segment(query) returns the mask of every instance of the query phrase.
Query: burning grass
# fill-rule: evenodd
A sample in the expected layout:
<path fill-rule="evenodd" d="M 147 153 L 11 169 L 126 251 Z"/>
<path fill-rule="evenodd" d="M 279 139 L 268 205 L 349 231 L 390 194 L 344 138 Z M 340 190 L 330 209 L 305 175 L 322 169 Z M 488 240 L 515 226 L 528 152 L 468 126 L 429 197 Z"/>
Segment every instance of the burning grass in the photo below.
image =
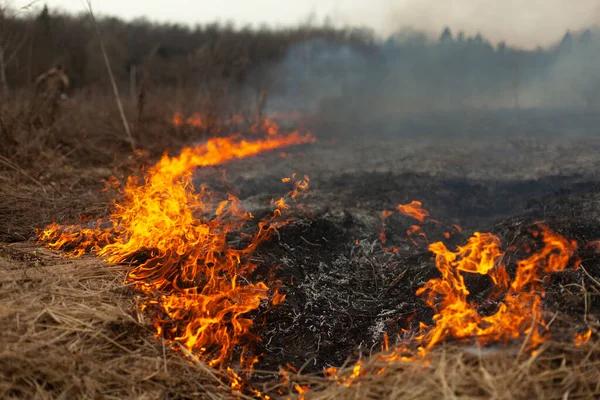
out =
<path fill-rule="evenodd" d="M 255 356 L 247 352 L 254 339 L 250 331 L 253 321 L 245 316 L 266 301 L 276 304 L 284 299 L 276 290 L 270 290 L 264 282 L 242 283 L 256 267 L 248 258 L 260 243 L 269 238 L 275 230 L 286 222 L 281 216 L 288 207 L 284 198 L 273 202 L 275 208 L 273 214 L 260 222 L 258 231 L 249 237 L 240 249 L 229 247 L 227 238 L 230 233 L 239 231 L 254 216 L 240 207 L 236 198 L 232 196 L 216 203 L 206 187 L 196 192 L 192 186 L 191 175 L 195 167 L 221 164 L 235 158 L 242 158 L 273 149 L 314 141 L 310 134 L 302 135 L 296 132 L 278 136 L 276 131 L 268 131 L 268 138 L 251 141 L 222 138 L 211 139 L 204 145 L 184 149 L 177 157 L 164 156 L 155 166 L 149 169 L 141 182 L 134 178 L 129 179 L 122 190 L 123 198 L 114 204 L 110 221 L 98 221 L 95 227 L 71 226 L 63 228 L 55 224 L 50 226 L 40 235 L 40 239 L 54 249 L 70 246 L 75 248 L 68 254 L 78 258 L 91 248 L 109 262 L 116 263 L 131 261 L 138 265 L 128 273 L 128 280 L 149 298 L 142 303 L 142 309 L 152 309 L 157 315 L 154 322 L 157 336 L 166 337 L 168 341 L 181 343 L 187 351 L 200 355 L 211 367 L 230 362 L 235 348 L 241 346 L 240 362 L 242 366 L 251 368 L 256 361 Z M 294 188 L 288 195 L 292 200 L 308 187 L 308 178 L 295 182 Z M 108 227 L 102 227 L 103 222 L 108 222 Z"/>
<path fill-rule="evenodd" d="M 33 396 L 182 397 L 345 398 L 417 397 L 422 398 L 555 396 L 592 397 L 598 394 L 598 350 L 592 300 L 600 293 L 595 278 L 577 265 L 596 268 L 595 241 L 566 239 L 573 236 L 541 224 L 499 235 L 465 231 L 456 224 L 447 226 L 433 219 L 418 201 L 394 207 L 398 211 L 380 214 L 388 228 L 400 223 L 392 233 L 377 230 L 355 217 L 339 217 L 339 210 L 315 211 L 291 222 L 289 201 L 306 188 L 308 178 L 298 181 L 287 197 L 247 212 L 242 201 L 232 194 L 220 198 L 192 179 L 194 169 L 218 164 L 313 139 L 298 133 L 279 135 L 274 124 L 263 124 L 265 139 L 212 138 L 204 145 L 184 149 L 178 157 L 164 156 L 158 163 L 125 181 L 107 219 L 66 227 L 52 224 L 41 239 L 80 258 L 89 250 L 113 263 L 127 264 L 127 270 L 114 266 L 107 268 L 86 257 L 70 261 L 56 258 L 45 250 L 28 260 L 17 246 L 5 247 L 7 278 L 3 283 L 6 327 L 6 362 L 5 397 Z M 50 361 L 33 366 L 25 359 L 42 350 Z M 514 234 L 520 241 L 503 246 L 500 241 Z M 69 366 L 59 375 L 61 362 Z M 554 302 L 550 313 L 544 305 Z M 576 310 L 574 318 L 563 315 Z"/>
<path fill-rule="evenodd" d="M 538 398 L 542 399 L 595 398 L 600 394 L 600 388 L 597 381 L 600 373 L 600 353 L 598 343 L 591 343 L 577 347 L 567 344 L 548 342 L 533 356 L 518 357 L 509 349 L 499 349 L 473 348 L 466 352 L 464 347 L 443 346 L 430 353 L 426 364 L 407 361 L 399 361 L 391 365 L 377 357 L 366 360 L 363 365 L 369 372 L 352 380 L 350 384 L 335 384 L 298 379 L 298 385 L 313 385 L 314 389 L 321 389 L 306 398 L 317 399 L 451 399 L 455 398 L 478 399 Z M 351 369 L 345 371 L 346 376 L 351 376 Z"/>

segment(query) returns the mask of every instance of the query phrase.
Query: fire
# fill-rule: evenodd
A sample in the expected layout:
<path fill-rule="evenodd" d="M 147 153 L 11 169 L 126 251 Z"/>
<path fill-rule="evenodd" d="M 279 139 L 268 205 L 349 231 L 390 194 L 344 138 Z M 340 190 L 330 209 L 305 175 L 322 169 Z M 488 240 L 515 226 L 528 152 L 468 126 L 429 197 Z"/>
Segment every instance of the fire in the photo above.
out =
<path fill-rule="evenodd" d="M 172 121 L 173 125 L 178 126 L 182 126 L 184 123 L 184 119 L 182 114 L 178 112 L 174 114 Z"/>
<path fill-rule="evenodd" d="M 381 214 L 382 226 L 379 231 L 379 239 L 382 244 L 385 244 L 387 240 L 387 236 L 384 230 L 386 220 L 393 215 L 395 211 L 410 217 L 422 222 L 430 215 L 428 211 L 422 208 L 422 203 L 418 201 L 413 201 L 410 203 L 405 205 L 399 204 L 394 211 L 384 210 Z M 409 241 L 418 247 L 417 239 L 420 238 L 426 242 L 427 242 L 427 235 L 423 232 L 421 227 L 417 225 L 411 225 L 407 231 L 407 237 Z M 384 251 L 396 253 L 400 250 L 397 247 L 391 248 L 384 247 Z M 430 220 L 434 223 L 438 221 Z"/>
<path fill-rule="evenodd" d="M 534 348 L 543 341 L 545 325 L 542 319 L 542 304 L 541 299 L 544 295 L 543 282 L 548 273 L 565 270 L 576 248 L 576 244 L 552 232 L 546 226 L 541 226 L 534 234 L 540 241 L 541 249 L 527 258 L 517 262 L 516 274 L 512 282 L 502 261 L 502 253 L 500 249 L 500 240 L 493 234 L 476 232 L 465 246 L 459 246 L 456 251 L 451 251 L 441 242 L 432 243 L 428 249 L 435 254 L 436 267 L 443 277 L 432 279 L 417 291 L 417 295 L 422 296 L 428 305 L 436 311 L 433 320 L 435 325 L 418 339 L 429 349 L 449 336 L 460 339 L 478 337 L 482 343 L 494 341 L 507 342 L 524 334 L 530 336 L 529 345 Z M 462 273 L 488 275 L 494 284 L 495 297 L 505 296 L 494 314 L 483 316 L 477 305 L 467 300 L 469 294 Z"/>
<path fill-rule="evenodd" d="M 187 125 L 197 128 L 203 128 L 207 127 L 206 120 L 201 114 L 196 112 L 192 114 L 186 118 L 182 113 L 176 112 L 173 116 L 172 120 L 172 124 L 179 127 Z M 230 123 L 236 119 L 232 118 L 231 120 L 227 120 L 228 123 Z"/>
<path fill-rule="evenodd" d="M 408 216 L 413 218 L 420 222 L 424 222 L 425 218 L 429 217 L 429 212 L 423 208 L 423 205 L 420 201 L 414 200 L 407 204 L 398 204 L 395 209 L 400 213 Z M 385 210 L 381 214 L 381 219 L 385 220 L 393 215 L 395 211 Z"/>
<path fill-rule="evenodd" d="M 544 293 L 543 283 L 548 274 L 565 270 L 577 248 L 576 244 L 551 231 L 541 224 L 533 234 L 536 241 L 530 247 L 540 249 L 527 258 L 517 262 L 515 277 L 511 280 L 504 262 L 504 252 L 499 238 L 491 233 L 475 232 L 465 245 L 450 251 L 443 242 L 432 243 L 427 247 L 435 256 L 435 264 L 442 277 L 429 280 L 416 292 L 435 312 L 432 328 L 422 324 L 419 334 L 413 339 L 426 351 L 447 338 L 463 339 L 476 338 L 482 343 L 497 342 L 507 342 L 527 334 L 530 347 L 534 348 L 544 340 L 544 331 L 546 327 L 542 318 L 542 300 Z M 468 299 L 470 293 L 464 281 L 464 273 L 476 274 L 488 276 L 494 285 L 488 300 L 501 300 L 492 314 Z M 396 210 L 422 222 L 430 215 L 418 200 L 405 205 L 399 204 Z M 422 231 L 419 226 L 413 224 L 407 232 L 409 238 Z M 381 216 L 385 219 L 393 213 L 385 210 Z M 452 225 L 453 230 L 463 231 L 458 225 Z"/>
<path fill-rule="evenodd" d="M 410 203 L 405 205 L 399 204 L 397 207 L 397 211 L 401 213 L 409 216 L 421 222 L 425 221 L 425 218 L 429 216 L 429 212 L 422 208 L 422 203 L 418 201 L 413 201 Z"/>
<path fill-rule="evenodd" d="M 294 185 L 288 196 L 272 201 L 273 214 L 259 222 L 257 232 L 240 236 L 239 244 L 231 246 L 227 236 L 240 231 L 254 216 L 242 208 L 237 198 L 232 195 L 218 202 L 206 187 L 194 188 L 192 181 L 193 168 L 202 166 L 219 165 L 231 160 L 247 157 L 267 151 L 297 144 L 314 142 L 312 135 L 293 132 L 286 135 L 269 135 L 263 139 L 248 141 L 237 137 L 209 139 L 204 145 L 184 148 L 177 157 L 163 156 L 157 164 L 147 170 L 142 178 L 130 177 L 123 187 L 120 200 L 114 203 L 109 219 L 97 221 L 92 227 L 51 225 L 38 235 L 39 240 L 51 248 L 68 250 L 71 257 L 79 257 L 90 249 L 110 263 L 130 262 L 135 266 L 130 270 L 127 280 L 148 297 L 141 308 L 152 313 L 157 336 L 171 343 L 177 343 L 212 366 L 219 367 L 231 361 L 234 351 L 241 349 L 239 356 L 240 365 L 250 368 L 258 359 L 251 355 L 251 344 L 260 339 L 251 333 L 253 322 L 247 315 L 266 302 L 281 303 L 285 297 L 263 282 L 251 283 L 247 278 L 256 266 L 249 257 L 261 242 L 271 237 L 275 229 L 286 223 L 284 215 L 289 206 L 288 202 L 308 190 L 308 178 L 283 180 Z M 231 384 L 239 385 L 239 379 Z"/>
<path fill-rule="evenodd" d="M 147 296 L 141 307 L 152 314 L 157 336 L 182 347 L 214 367 L 227 367 L 226 372 L 231 378 L 231 388 L 239 393 L 245 380 L 227 365 L 238 355 L 240 365 L 250 369 L 259 360 L 252 352 L 252 344 L 261 339 L 252 333 L 253 320 L 250 315 L 264 304 L 278 305 L 285 300 L 285 296 L 263 282 L 252 282 L 248 279 L 257 266 L 250 257 L 259 245 L 273 235 L 275 230 L 288 222 L 284 215 L 290 208 L 289 202 L 308 191 L 309 178 L 285 177 L 282 182 L 293 186 L 287 196 L 271 201 L 273 212 L 258 223 L 258 230 L 251 234 L 243 233 L 254 216 L 243 208 L 235 196 L 217 201 L 206 186 L 195 188 L 192 181 L 193 168 L 217 165 L 292 145 L 315 142 L 313 136 L 295 131 L 281 136 L 279 124 L 267 119 L 252 127 L 251 132 L 265 132 L 265 138 L 249 141 L 237 136 L 210 139 L 205 144 L 184 148 L 177 157 L 164 156 L 140 178 L 130 177 L 124 185 L 121 199 L 114 203 L 110 217 L 87 226 L 63 226 L 53 223 L 37 236 L 50 248 L 67 250 L 70 256 L 78 258 L 90 250 L 111 263 L 131 262 L 134 266 L 128 274 L 128 282 Z M 429 280 L 415 292 L 434 312 L 431 327 L 422 322 L 408 341 L 394 347 L 384 335 L 384 353 L 378 357 L 389 362 L 422 359 L 430 349 L 447 339 L 477 340 L 481 343 L 499 342 L 506 343 L 526 336 L 529 348 L 536 348 L 546 337 L 547 326 L 543 319 L 544 284 L 549 274 L 565 270 L 571 261 L 577 245 L 540 224 L 534 231 L 528 257 L 517 261 L 514 274 L 509 274 L 501 241 L 492 233 L 476 232 L 461 246 L 451 249 L 441 242 L 429 243 L 428 248 L 435 257 L 435 265 L 441 276 Z M 469 299 L 470 292 L 465 282 L 465 274 L 486 275 L 494 285 L 489 298 L 495 305 L 493 310 L 489 310 Z M 349 372 L 343 375 L 335 368 L 329 368 L 324 373 L 341 384 L 349 386 L 367 372 L 359 360 Z M 435 222 L 419 200 L 399 206 L 394 210 L 421 222 Z M 205 126 L 201 115 L 193 115 L 187 119 L 177 113 L 172 122 L 177 125 Z M 421 226 L 411 224 L 406 233 L 413 243 L 429 241 Z M 575 344 L 580 345 L 588 341 L 593 333 L 589 331 L 575 336 Z M 310 388 L 295 384 L 294 389 L 302 398 Z M 457 224 L 443 233 L 446 238 L 452 237 L 450 231 L 463 232 Z M 382 211 L 381 220 L 389 218 L 395 211 Z M 231 244 L 231 235 L 239 235 L 236 246 Z M 379 240 L 385 243 L 386 237 L 382 229 Z M 237 116 L 232 123 L 239 123 Z"/>
<path fill-rule="evenodd" d="M 575 346 L 580 346 L 586 343 L 590 340 L 592 334 L 592 330 L 588 329 L 585 333 L 576 333 L 575 336 L 574 342 Z"/>
<path fill-rule="evenodd" d="M 550 273 L 564 270 L 571 260 L 577 247 L 576 243 L 550 231 L 546 226 L 540 224 L 533 234 L 536 243 L 528 245 L 531 256 L 517 262 L 515 275 L 512 280 L 508 274 L 500 239 L 491 233 L 475 232 L 464 246 L 458 246 L 456 250 L 449 250 L 443 242 L 432 243 L 427 247 L 435 256 L 435 264 L 442 277 L 429 280 L 416 292 L 435 312 L 432 327 L 422 326 L 415 340 L 426 351 L 447 338 L 463 339 L 476 338 L 482 343 L 497 342 L 507 342 L 527 335 L 530 347 L 534 348 L 544 340 L 545 323 L 542 318 L 542 300 L 544 293 L 543 283 Z M 486 275 L 494 285 L 488 300 L 500 301 L 494 313 L 490 313 L 468 299 L 470 293 L 464 281 L 464 273 Z M 396 210 L 422 222 L 430 215 L 418 200 L 405 205 L 399 204 Z M 409 239 L 417 235 L 426 237 L 419 226 L 413 224 L 406 233 Z M 384 211 L 381 218 L 387 219 L 394 212 Z M 457 233 L 463 230 L 457 225 L 451 225 Z M 386 236 L 382 231 L 380 237 L 383 244 Z M 450 238 L 449 230 L 444 237 Z"/>
<path fill-rule="evenodd" d="M 294 388 L 301 398 L 304 398 L 304 394 L 309 391 L 310 387 L 306 386 L 301 386 L 297 384 L 294 384 Z"/>
<path fill-rule="evenodd" d="M 420 237 L 421 238 L 426 242 L 427 242 L 427 235 L 423 232 L 421 227 L 416 225 L 412 225 L 407 231 L 406 233 L 408 238 L 413 244 L 418 245 L 416 239 Z M 415 239 L 412 239 L 413 236 L 416 236 Z"/>
<path fill-rule="evenodd" d="M 354 381 L 361 376 L 365 374 L 363 367 L 362 361 L 358 360 L 352 368 L 351 373 L 347 376 L 339 376 L 339 369 L 334 367 L 327 368 L 324 372 L 326 376 L 332 380 L 336 381 L 338 385 L 344 385 L 347 387 L 351 386 Z"/>
<path fill-rule="evenodd" d="M 476 339 L 482 344 L 497 342 L 505 343 L 526 336 L 528 348 L 534 349 L 547 338 L 547 327 L 542 317 L 542 299 L 545 295 L 544 283 L 550 273 L 562 271 L 570 264 L 577 246 L 575 242 L 566 239 L 540 224 L 533 232 L 534 243 L 530 245 L 530 256 L 516 262 L 516 271 L 512 280 L 504 263 L 505 253 L 499 238 L 491 233 L 475 232 L 464 245 L 450 251 L 442 242 L 431 243 L 428 248 L 435 256 L 435 264 L 442 277 L 429 280 L 416 293 L 435 311 L 432 327 L 420 321 L 418 332 L 402 330 L 406 338 L 392 348 L 386 333 L 383 337 L 382 353 L 374 357 L 386 364 L 397 362 L 417 362 L 428 365 L 427 354 L 434 346 L 447 339 Z M 491 313 L 468 299 L 470 293 L 464 279 L 464 273 L 487 275 L 494 286 L 489 298 L 498 302 L 495 312 Z M 339 385 L 351 385 L 366 372 L 360 359 L 352 368 L 341 373 L 337 368 L 329 368 L 323 373 Z M 396 210 L 423 222 L 429 215 L 420 202 L 414 201 L 407 205 L 399 205 Z M 592 334 L 591 329 L 584 333 L 575 335 L 575 345 L 579 346 L 587 342 Z M 422 229 L 414 224 L 406 233 L 410 238 Z M 384 367 L 377 367 L 373 372 L 381 375 L 388 369 Z M 393 212 L 383 211 L 382 219 L 389 217 Z M 457 232 L 463 231 L 458 225 L 452 225 Z"/>
<path fill-rule="evenodd" d="M 288 120 L 301 120 L 304 116 L 297 112 L 285 113 L 274 112 L 269 114 L 264 118 L 249 120 L 241 115 L 235 114 L 228 118 L 220 119 L 210 118 L 209 116 L 196 112 L 186 117 L 180 112 L 174 112 L 171 122 L 174 126 L 179 127 L 188 126 L 197 129 L 208 129 L 213 135 L 217 136 L 223 133 L 229 133 L 235 131 L 243 125 L 247 126 L 247 131 L 252 134 L 265 133 L 272 136 L 280 134 L 280 124 L 275 121 Z"/>

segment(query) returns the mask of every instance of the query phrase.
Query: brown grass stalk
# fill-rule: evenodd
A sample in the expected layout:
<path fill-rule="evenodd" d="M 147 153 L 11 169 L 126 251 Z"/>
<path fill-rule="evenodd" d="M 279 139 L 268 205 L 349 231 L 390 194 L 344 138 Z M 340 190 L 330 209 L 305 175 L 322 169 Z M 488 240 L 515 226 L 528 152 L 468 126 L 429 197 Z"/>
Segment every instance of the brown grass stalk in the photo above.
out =
<path fill-rule="evenodd" d="M 119 111 L 124 129 L 133 152 L 137 149 L 126 117 L 116 81 L 107 54 L 99 27 L 93 12 L 91 0 L 86 0 L 88 11 L 96 32 L 97 37 L 99 41 L 103 57 L 111 83 L 115 98 Z"/>

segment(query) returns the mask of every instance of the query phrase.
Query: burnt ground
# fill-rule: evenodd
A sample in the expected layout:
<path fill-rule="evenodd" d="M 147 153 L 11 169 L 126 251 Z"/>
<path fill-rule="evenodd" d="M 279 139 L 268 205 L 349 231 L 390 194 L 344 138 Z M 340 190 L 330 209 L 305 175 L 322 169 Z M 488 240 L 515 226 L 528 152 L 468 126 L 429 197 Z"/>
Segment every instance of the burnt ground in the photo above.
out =
<path fill-rule="evenodd" d="M 310 176 L 312 192 L 300 200 L 301 210 L 295 210 L 295 220 L 280 230 L 272 240 L 262 245 L 254 256 L 262 266 L 254 279 L 268 279 L 270 267 L 276 266 L 276 278 L 282 282 L 281 292 L 287 295 L 285 303 L 256 315 L 256 331 L 262 339 L 256 351 L 263 354 L 257 369 L 272 370 L 288 363 L 305 371 L 317 371 L 324 367 L 342 365 L 347 359 L 379 350 L 384 331 L 394 338 L 400 329 L 416 330 L 419 321 L 429 322 L 432 314 L 426 305 L 413 293 L 437 272 L 425 240 L 415 244 L 408 241 L 406 231 L 413 224 L 421 225 L 430 242 L 442 240 L 449 246 L 464 243 L 473 231 L 490 231 L 517 248 L 531 238 L 529 228 L 539 221 L 582 245 L 600 237 L 600 179 L 598 175 L 600 139 L 582 135 L 574 137 L 530 137 L 526 139 L 452 138 L 391 139 L 366 137 L 345 141 L 333 140 L 286 150 L 286 155 L 269 154 L 220 167 L 197 170 L 196 183 L 207 182 L 218 190 L 234 192 L 258 218 L 268 211 L 267 202 L 289 190 L 280 178 L 296 173 Z M 591 318 L 600 314 L 600 303 L 592 295 L 586 309 L 579 291 L 567 288 L 588 279 L 580 269 L 551 276 L 545 301 L 548 319 L 560 311 L 553 327 L 584 324 L 584 311 Z M 419 199 L 437 222 L 420 223 L 408 217 L 395 214 L 382 225 L 380 212 Z M 491 284 L 486 278 L 471 276 L 466 278 L 474 301 L 484 303 Z M 591 275 L 600 276 L 600 256 L 590 249 L 580 250 L 581 263 Z M 398 253 L 385 252 L 377 237 L 382 228 L 387 234 L 389 247 L 399 247 Z M 464 229 L 462 233 L 452 229 L 450 224 L 457 224 Z M 223 168 L 227 174 L 227 185 L 221 182 Z M 453 232 L 450 239 L 444 239 L 443 232 Z M 487 304 L 491 313 L 496 304 Z"/>

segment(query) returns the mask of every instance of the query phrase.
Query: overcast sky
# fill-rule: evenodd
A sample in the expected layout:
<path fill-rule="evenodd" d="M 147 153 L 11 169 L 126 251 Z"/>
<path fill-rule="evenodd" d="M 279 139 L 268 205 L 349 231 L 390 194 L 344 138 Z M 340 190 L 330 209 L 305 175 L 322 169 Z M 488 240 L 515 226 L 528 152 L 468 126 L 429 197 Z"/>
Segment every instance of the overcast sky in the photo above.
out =
<path fill-rule="evenodd" d="M 237 26 L 267 24 L 271 26 L 292 25 L 305 20 L 313 12 L 321 21 L 326 16 L 330 16 L 335 25 L 359 25 L 371 27 L 379 34 L 386 35 L 393 31 L 408 27 L 426 30 L 437 34 L 448 24 L 454 32 L 464 30 L 469 36 L 479 31 L 494 43 L 504 40 L 511 44 L 530 48 L 555 42 L 560 39 L 568 28 L 575 31 L 600 23 L 600 0 L 295 0 L 92 0 L 94 8 L 98 14 L 113 15 L 128 19 L 145 16 L 151 20 L 187 23 L 191 24 L 218 21 L 233 21 Z M 84 0 L 46 0 L 49 6 L 75 12 L 84 10 Z M 7 0 L 17 6 L 31 3 L 33 0 Z M 38 0 L 37 7 L 45 2 Z"/>

